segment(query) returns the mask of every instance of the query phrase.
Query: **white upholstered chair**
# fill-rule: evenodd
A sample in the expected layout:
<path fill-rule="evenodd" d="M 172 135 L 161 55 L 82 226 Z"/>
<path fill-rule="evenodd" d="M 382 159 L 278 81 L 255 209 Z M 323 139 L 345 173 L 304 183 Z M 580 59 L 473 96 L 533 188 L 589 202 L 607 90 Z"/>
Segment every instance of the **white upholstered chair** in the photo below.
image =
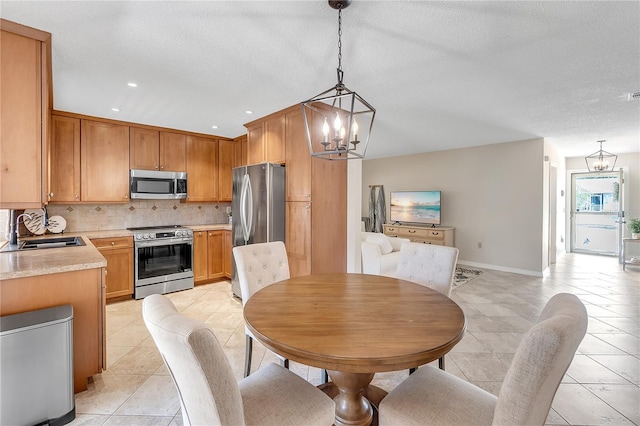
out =
<path fill-rule="evenodd" d="M 554 296 L 548 301 L 537 322 L 525 335 L 517 349 L 497 397 L 447 372 L 428 366 L 418 370 L 387 395 L 380 405 L 380 426 L 391 425 L 413 426 L 430 424 L 445 425 L 543 425 L 547 417 L 556 391 L 573 358 L 576 351 L 586 332 L 588 319 L 585 307 L 577 297 L 570 294 L 562 293 Z"/>
<path fill-rule="evenodd" d="M 409 239 L 387 236 L 381 233 L 366 232 L 361 231 L 361 245 L 362 273 L 366 274 L 390 276 L 395 276 L 400 253 L 401 246 L 410 241 Z"/>
<path fill-rule="evenodd" d="M 234 247 L 233 251 L 241 292 L 243 307 L 254 293 L 262 288 L 279 281 L 291 278 L 285 244 L 279 240 L 274 242 L 262 243 Z M 246 344 L 244 377 L 249 377 L 251 366 L 253 335 L 245 324 Z M 285 367 L 288 368 L 288 360 L 280 357 Z"/>
<path fill-rule="evenodd" d="M 270 364 L 238 383 L 223 349 L 212 330 L 203 322 L 185 317 L 178 313 L 173 304 L 167 297 L 160 295 L 150 295 L 143 300 L 143 319 L 176 385 L 180 401 L 184 425 L 299 425 L 303 424 L 330 425 L 335 421 L 335 403 L 318 389 L 300 377 L 276 364 Z"/>
<path fill-rule="evenodd" d="M 428 244 L 410 242 L 402 245 L 397 267 L 396 277 L 402 279 L 420 284 L 430 288 L 450 298 L 455 271 L 459 250 L 454 247 L 443 246 Z M 439 367 L 444 370 L 445 368 L 444 356 L 439 359 Z M 414 369 L 409 370 L 413 374 Z"/>

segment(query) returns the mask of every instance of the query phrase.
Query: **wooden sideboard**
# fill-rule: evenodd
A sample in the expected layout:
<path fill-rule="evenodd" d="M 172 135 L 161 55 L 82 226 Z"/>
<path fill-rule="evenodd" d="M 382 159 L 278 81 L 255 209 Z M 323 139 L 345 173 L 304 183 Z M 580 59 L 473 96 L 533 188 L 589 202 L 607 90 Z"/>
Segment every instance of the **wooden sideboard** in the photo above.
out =
<path fill-rule="evenodd" d="M 414 242 L 415 242 L 448 246 L 454 247 L 454 236 L 455 228 L 451 227 L 435 227 L 400 225 L 385 224 L 383 227 L 384 234 L 391 237 L 396 237 L 407 238 Z"/>

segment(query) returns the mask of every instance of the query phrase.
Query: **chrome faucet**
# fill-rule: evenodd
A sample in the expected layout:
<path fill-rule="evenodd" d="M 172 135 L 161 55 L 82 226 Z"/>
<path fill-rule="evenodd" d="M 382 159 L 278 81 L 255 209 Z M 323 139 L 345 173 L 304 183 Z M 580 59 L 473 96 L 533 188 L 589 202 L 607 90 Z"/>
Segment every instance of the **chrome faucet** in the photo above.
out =
<path fill-rule="evenodd" d="M 27 213 L 23 213 L 17 216 L 15 215 L 16 211 L 12 209 L 10 214 L 11 218 L 10 219 L 10 236 L 9 245 L 17 245 L 17 232 L 19 224 L 19 219 L 25 216 L 32 220 L 33 220 L 32 215 Z"/>

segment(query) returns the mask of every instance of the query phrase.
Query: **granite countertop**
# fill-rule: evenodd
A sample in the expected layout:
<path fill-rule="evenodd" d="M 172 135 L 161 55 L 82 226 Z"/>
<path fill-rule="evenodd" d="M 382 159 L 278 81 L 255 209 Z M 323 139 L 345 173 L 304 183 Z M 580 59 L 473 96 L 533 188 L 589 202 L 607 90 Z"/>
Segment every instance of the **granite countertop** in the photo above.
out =
<path fill-rule="evenodd" d="M 20 238 L 25 240 L 36 238 L 54 238 L 64 236 L 82 236 L 86 246 L 52 248 L 0 253 L 0 280 L 19 278 L 79 270 L 98 268 L 106 266 L 106 261 L 100 253 L 91 242 L 90 239 L 102 238 L 133 237 L 133 232 L 126 229 L 67 232 L 61 234 L 51 234 Z M 185 225 L 185 227 L 198 231 L 207 230 L 231 230 L 231 224 L 205 224 L 203 225 Z"/>
<path fill-rule="evenodd" d="M 86 246 L 51 248 L 36 250 L 30 250 L 0 253 L 0 281 L 4 280 L 57 273 L 105 267 L 107 263 L 104 258 L 87 237 L 82 237 Z"/>

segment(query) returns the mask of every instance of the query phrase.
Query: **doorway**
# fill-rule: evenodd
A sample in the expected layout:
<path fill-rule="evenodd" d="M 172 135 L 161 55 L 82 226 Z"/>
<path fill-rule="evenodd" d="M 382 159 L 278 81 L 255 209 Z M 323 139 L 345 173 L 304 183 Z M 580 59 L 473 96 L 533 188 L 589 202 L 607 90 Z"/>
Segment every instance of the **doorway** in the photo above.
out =
<path fill-rule="evenodd" d="M 618 220 L 623 211 L 622 170 L 614 172 L 577 173 L 571 174 L 572 188 L 571 225 L 571 252 L 618 256 L 620 248 L 620 229 Z"/>

